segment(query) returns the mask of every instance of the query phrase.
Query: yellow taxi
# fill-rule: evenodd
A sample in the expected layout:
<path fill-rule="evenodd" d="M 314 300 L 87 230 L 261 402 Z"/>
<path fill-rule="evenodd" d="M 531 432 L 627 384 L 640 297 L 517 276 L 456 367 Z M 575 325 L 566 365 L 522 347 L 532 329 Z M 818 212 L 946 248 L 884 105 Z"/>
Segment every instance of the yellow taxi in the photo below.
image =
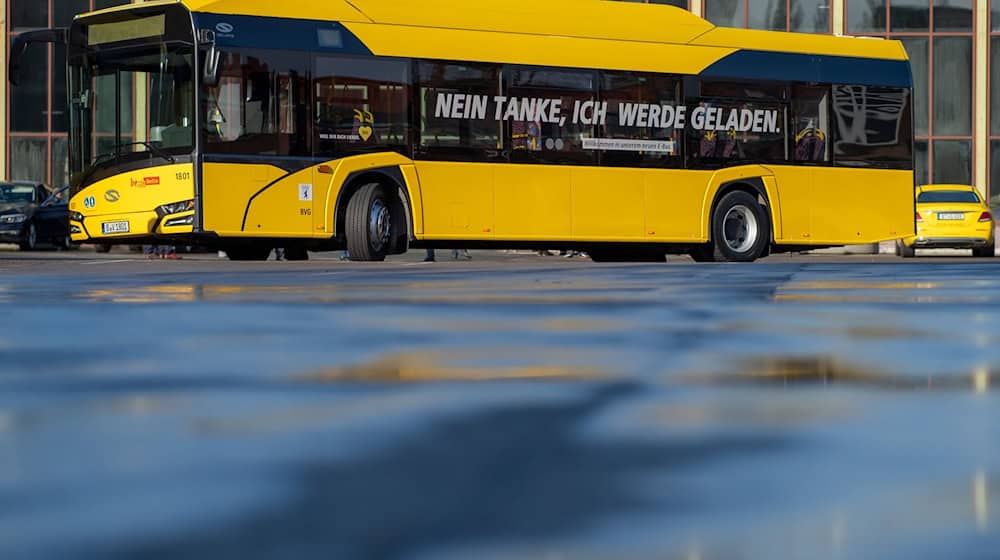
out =
<path fill-rule="evenodd" d="M 948 248 L 971 249 L 975 257 L 993 257 L 995 253 L 994 222 L 990 210 L 974 186 L 942 184 L 916 187 L 916 235 L 897 240 L 896 254 L 905 257 L 913 257 L 917 248 Z"/>

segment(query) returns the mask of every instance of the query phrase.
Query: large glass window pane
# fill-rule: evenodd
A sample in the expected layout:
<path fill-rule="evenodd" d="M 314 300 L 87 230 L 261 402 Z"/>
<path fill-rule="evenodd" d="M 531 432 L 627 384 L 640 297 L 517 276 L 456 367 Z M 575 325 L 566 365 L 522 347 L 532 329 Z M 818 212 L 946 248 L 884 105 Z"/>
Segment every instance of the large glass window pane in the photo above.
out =
<path fill-rule="evenodd" d="M 19 76 L 20 81 L 17 86 L 12 87 L 11 112 L 11 130 L 21 132 L 46 132 L 48 127 L 47 113 L 48 87 L 48 45 L 35 43 L 30 45 L 21 61 Z"/>
<path fill-rule="evenodd" d="M 835 163 L 842 166 L 861 167 L 871 166 L 904 169 L 911 169 L 912 162 L 911 153 L 912 127 L 909 103 L 909 90 L 868 86 L 849 85 L 845 86 L 834 86 L 835 143 L 834 150 Z"/>
<path fill-rule="evenodd" d="M 991 29 L 994 31 L 1000 31 L 1000 0 L 990 0 L 991 16 Z"/>
<path fill-rule="evenodd" d="M 890 31 L 899 32 L 903 31 L 908 32 L 929 31 L 930 15 L 930 11 L 929 0 L 892 0 L 890 3 Z"/>
<path fill-rule="evenodd" d="M 53 22 L 56 27 L 68 27 L 71 23 L 75 15 L 90 11 L 90 0 L 53 0 Z"/>
<path fill-rule="evenodd" d="M 498 65 L 451 63 L 421 61 L 418 66 L 418 95 L 420 126 L 419 137 L 416 153 L 417 158 L 477 161 L 503 159 L 503 136 L 502 115 L 498 119 L 495 113 L 489 114 L 491 108 L 495 109 L 494 97 L 500 93 L 501 73 Z M 485 115 L 482 105 L 483 98 L 487 100 Z M 467 106 L 469 118 L 465 118 Z"/>
<path fill-rule="evenodd" d="M 68 152 L 68 137 L 52 137 L 52 170 L 51 187 L 58 188 L 68 184 L 69 171 Z"/>
<path fill-rule="evenodd" d="M 988 186 L 988 193 L 991 199 L 1000 195 L 1000 140 L 992 140 L 990 144 L 990 182 Z"/>
<path fill-rule="evenodd" d="M 928 152 L 928 142 L 925 140 L 919 140 L 914 142 L 914 165 L 915 181 L 917 185 L 923 185 L 928 183 L 928 167 L 929 163 Z"/>
<path fill-rule="evenodd" d="M 916 136 L 929 136 L 929 78 L 928 67 L 929 39 L 925 37 L 901 37 L 900 39 L 903 43 L 909 57 L 914 83 L 914 104 Z"/>
<path fill-rule="evenodd" d="M 777 30 L 787 30 L 787 21 L 786 16 L 787 0 L 746 0 L 749 2 L 748 11 L 748 21 L 747 26 L 754 29 Z"/>
<path fill-rule="evenodd" d="M 615 143 L 609 149 L 600 151 L 601 164 L 611 166 L 632 166 L 665 167 L 682 165 L 681 154 L 682 127 L 678 127 L 676 107 L 680 104 L 679 91 L 679 80 L 671 77 L 624 72 L 606 72 L 601 75 L 601 102 L 608 103 L 605 125 L 599 128 L 601 137 L 605 139 L 635 141 L 634 145 Z"/>
<path fill-rule="evenodd" d="M 971 31 L 973 22 L 973 0 L 934 0 L 934 31 L 949 32 Z"/>
<path fill-rule="evenodd" d="M 990 119 L 991 125 L 990 130 L 991 135 L 995 135 L 1000 136 L 1000 37 L 991 37 L 991 50 L 990 103 Z"/>
<path fill-rule="evenodd" d="M 744 27 L 744 0 L 712 0 L 705 3 L 705 19 L 719 26 L 730 27 Z"/>
<path fill-rule="evenodd" d="M 831 0 L 791 0 L 790 26 L 789 30 L 794 32 L 815 33 L 830 33 L 830 10 Z"/>
<path fill-rule="evenodd" d="M 848 32 L 852 34 L 875 33 L 884 33 L 886 29 L 886 0 L 848 0 L 847 6 Z"/>
<path fill-rule="evenodd" d="M 538 67 L 513 67 L 507 71 L 508 97 L 502 112 L 504 120 L 510 128 L 511 161 L 547 164 L 597 164 L 596 151 L 583 145 L 595 137 L 595 123 L 601 119 L 596 114 L 597 74 L 589 71 L 571 71 Z M 530 105 L 533 101 L 537 106 L 532 117 Z M 548 102 L 548 116 L 543 104 Z M 594 107 L 588 113 L 583 107 Z M 525 102 L 529 110 L 525 112 Z"/>
<path fill-rule="evenodd" d="M 48 156 L 47 151 L 47 140 L 43 138 L 30 138 L 10 136 L 10 175 L 12 180 L 46 181 Z"/>
<path fill-rule="evenodd" d="M 324 56 L 316 58 L 314 74 L 316 129 L 318 151 L 325 156 L 342 156 L 346 154 L 370 151 L 382 151 L 393 148 L 407 156 L 410 135 L 408 103 L 410 77 L 409 62 L 394 60 L 375 60 Z"/>
<path fill-rule="evenodd" d="M 118 6 L 130 3 L 131 0 L 94 0 L 94 9 L 98 10 L 111 7 Z"/>
<path fill-rule="evenodd" d="M 821 163 L 830 161 L 830 124 L 829 120 L 830 110 L 829 99 L 830 87 L 797 86 L 792 88 L 793 143 L 792 157 L 795 162 Z"/>
<path fill-rule="evenodd" d="M 66 47 L 63 45 L 53 45 L 53 51 L 52 84 L 51 97 L 52 119 L 52 130 L 56 132 L 66 132 L 68 128 L 67 95 L 66 86 Z"/>
<path fill-rule="evenodd" d="M 36 28 L 45 28 L 49 26 L 48 15 L 49 17 L 47 1 L 33 0 L 11 0 L 10 7 L 11 26 L 14 31 Z"/>
<path fill-rule="evenodd" d="M 97 76 L 94 81 L 95 99 L 94 97 L 96 132 L 101 133 L 113 134 L 116 130 L 115 112 L 116 102 L 115 86 L 117 77 L 113 73 Z M 133 99 L 132 72 L 119 72 L 119 86 L 120 98 L 118 102 L 120 109 L 120 127 L 123 135 L 130 135 L 133 127 Z"/>
<path fill-rule="evenodd" d="M 686 156 L 690 166 L 697 168 L 715 168 L 747 162 L 783 162 L 789 160 L 785 105 L 764 100 L 737 99 L 713 96 L 703 90 L 701 100 L 689 100 L 686 123 Z M 714 86 L 707 91 L 723 89 Z"/>
<path fill-rule="evenodd" d="M 972 158 L 971 141 L 959 140 L 935 140 L 933 144 L 933 159 L 934 163 L 933 174 L 933 183 L 971 184 L 972 166 Z"/>
<path fill-rule="evenodd" d="M 972 105 L 972 54 L 970 37 L 937 37 L 933 40 L 934 58 L 933 70 L 934 98 L 933 129 L 932 133 L 936 136 L 950 135 L 959 136 L 971 135 Z"/>

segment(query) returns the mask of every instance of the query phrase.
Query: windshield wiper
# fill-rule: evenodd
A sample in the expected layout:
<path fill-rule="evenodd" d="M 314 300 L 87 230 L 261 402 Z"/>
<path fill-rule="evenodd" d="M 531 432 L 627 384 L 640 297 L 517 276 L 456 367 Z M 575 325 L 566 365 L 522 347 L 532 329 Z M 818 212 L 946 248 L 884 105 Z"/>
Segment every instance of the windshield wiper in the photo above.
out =
<path fill-rule="evenodd" d="M 151 143 L 144 141 L 135 141 L 137 142 L 126 143 L 119 146 L 121 148 L 141 145 L 149 149 L 150 152 L 169 161 L 172 164 L 176 162 L 175 158 L 167 152 Z"/>

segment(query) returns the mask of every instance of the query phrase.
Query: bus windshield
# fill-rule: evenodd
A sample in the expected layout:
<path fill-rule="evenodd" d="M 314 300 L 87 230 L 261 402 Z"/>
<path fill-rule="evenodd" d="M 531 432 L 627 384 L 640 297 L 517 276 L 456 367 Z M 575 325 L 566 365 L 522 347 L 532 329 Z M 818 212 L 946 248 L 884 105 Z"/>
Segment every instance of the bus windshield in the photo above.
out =
<path fill-rule="evenodd" d="M 71 175 L 77 188 L 96 175 L 98 171 L 154 158 L 173 160 L 173 156 L 191 154 L 195 145 L 194 85 L 193 50 L 188 46 L 172 48 L 163 43 L 142 48 L 83 54 L 70 61 L 71 97 Z"/>

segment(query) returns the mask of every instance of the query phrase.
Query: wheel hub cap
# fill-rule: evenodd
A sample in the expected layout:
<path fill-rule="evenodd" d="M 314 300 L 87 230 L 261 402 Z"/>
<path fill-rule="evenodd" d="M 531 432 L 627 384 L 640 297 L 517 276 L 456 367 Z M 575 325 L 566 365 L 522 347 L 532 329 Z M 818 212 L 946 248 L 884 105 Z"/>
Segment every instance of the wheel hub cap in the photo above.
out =
<path fill-rule="evenodd" d="M 730 209 L 725 216 L 723 224 L 723 236 L 727 247 L 734 252 L 741 253 L 749 251 L 757 241 L 758 235 L 758 223 L 755 215 L 749 208 L 739 205 Z"/>
<path fill-rule="evenodd" d="M 372 203 L 369 224 L 369 230 L 372 247 L 375 251 L 380 251 L 389 244 L 392 226 L 391 221 L 391 213 L 388 207 L 381 200 L 377 200 Z"/>

